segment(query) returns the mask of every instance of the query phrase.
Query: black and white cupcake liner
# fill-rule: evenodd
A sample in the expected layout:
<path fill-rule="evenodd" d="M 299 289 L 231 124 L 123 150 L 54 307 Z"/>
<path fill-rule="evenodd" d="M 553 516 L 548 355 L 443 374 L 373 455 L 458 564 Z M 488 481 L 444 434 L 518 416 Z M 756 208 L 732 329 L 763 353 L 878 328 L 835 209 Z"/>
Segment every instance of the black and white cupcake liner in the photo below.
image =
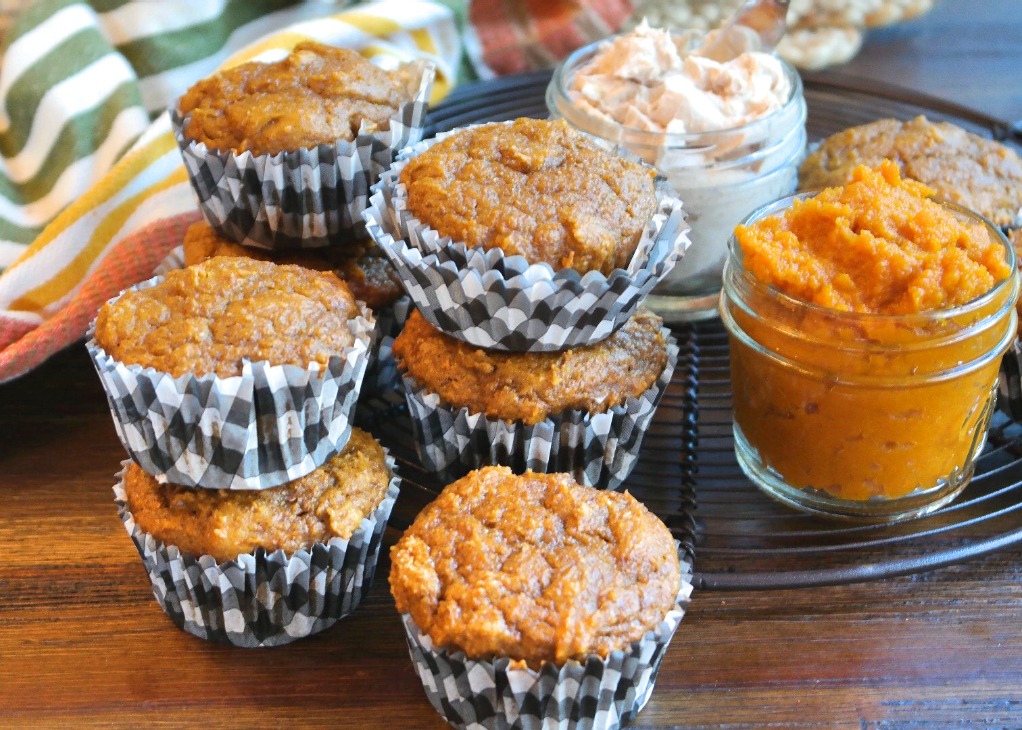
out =
<path fill-rule="evenodd" d="M 390 306 L 374 310 L 376 321 L 373 343 L 369 356 L 369 360 L 361 391 L 362 395 L 374 395 L 394 390 L 399 386 L 400 376 L 393 354 L 392 347 L 394 340 L 403 327 L 413 308 L 412 300 L 404 294 Z"/>
<path fill-rule="evenodd" d="M 504 465 L 521 474 L 528 470 L 545 473 L 568 472 L 581 484 L 602 489 L 616 489 L 629 475 L 637 462 L 643 437 L 671 380 L 680 349 L 668 330 L 663 329 L 668 345 L 668 362 L 657 380 L 642 394 L 600 413 L 572 409 L 551 416 L 533 425 L 494 418 L 446 403 L 438 394 L 429 391 L 408 375 L 404 375 L 405 394 L 419 458 L 425 469 L 452 480 L 484 465 Z"/>
<path fill-rule="evenodd" d="M 392 162 L 398 150 L 421 139 L 435 68 L 430 62 L 417 61 L 406 65 L 409 70 L 409 93 L 411 97 L 390 119 L 388 130 L 375 130 L 365 124 L 353 141 L 340 140 L 334 144 L 261 155 L 209 149 L 204 143 L 192 141 L 183 136 L 184 119 L 177 109 L 170 109 L 171 123 L 204 219 L 224 238 L 243 244 L 272 249 L 316 248 L 366 236 L 360 212 L 367 206 L 369 189 Z"/>
<path fill-rule="evenodd" d="M 626 649 L 612 652 L 605 658 L 595 655 L 583 661 L 569 661 L 563 665 L 547 664 L 536 671 L 506 658 L 471 659 L 461 652 L 435 647 L 429 637 L 421 632 L 409 614 L 401 614 L 410 655 L 430 703 L 447 722 L 457 728 L 544 730 L 548 728 L 589 728 L 593 730 L 612 730 L 633 719 L 646 704 L 652 693 L 660 665 L 683 615 L 692 590 L 690 565 L 682 563 L 682 585 L 675 604 L 658 626 Z"/>
<path fill-rule="evenodd" d="M 172 249 L 162 261 L 157 266 L 152 273 L 153 276 L 164 276 L 171 271 L 185 268 L 184 257 L 184 249 L 183 245 L 178 245 Z"/>
<path fill-rule="evenodd" d="M 413 217 L 404 205 L 405 190 L 396 180 L 406 161 L 400 159 L 380 180 L 363 215 L 370 235 L 389 257 L 413 301 L 430 323 L 444 332 L 479 347 L 512 352 L 555 351 L 592 344 L 608 337 L 628 320 L 657 283 L 674 267 L 689 245 L 681 201 L 658 185 L 658 211 L 648 223 L 628 268 L 614 270 L 609 276 L 595 270 L 582 274 L 572 269 L 555 270 L 548 263 L 529 264 L 523 256 L 505 256 L 502 250 L 471 247 L 442 236 Z M 401 153 L 410 156 L 447 135 L 442 135 Z"/>
<path fill-rule="evenodd" d="M 262 489 L 278 486 L 313 471 L 346 445 L 351 431 L 351 417 L 363 379 L 374 326 L 372 315 L 363 307 L 362 314 L 348 323 L 356 342 L 345 353 L 330 358 L 324 368 L 313 362 L 307 368 L 246 361 L 241 376 L 228 377 L 184 375 L 177 378 L 152 368 L 123 364 L 107 353 L 94 339 L 94 322 L 90 327 L 86 344 L 104 388 L 118 436 L 134 462 L 158 480 L 184 486 L 217 489 Z M 162 279 L 155 277 L 132 288 L 149 288 Z"/>
<path fill-rule="evenodd" d="M 399 493 L 399 481 L 393 457 L 387 456 L 387 464 L 392 476 L 385 498 L 348 539 L 335 538 L 289 555 L 281 549 L 270 553 L 260 549 L 223 563 L 208 555 L 196 556 L 165 544 L 136 525 L 126 498 L 122 480 L 114 487 L 115 501 L 121 519 L 140 556 L 152 584 L 154 597 L 176 626 L 199 638 L 242 647 L 265 647 L 281 645 L 320 632 L 354 611 L 372 587 L 386 524 Z"/>

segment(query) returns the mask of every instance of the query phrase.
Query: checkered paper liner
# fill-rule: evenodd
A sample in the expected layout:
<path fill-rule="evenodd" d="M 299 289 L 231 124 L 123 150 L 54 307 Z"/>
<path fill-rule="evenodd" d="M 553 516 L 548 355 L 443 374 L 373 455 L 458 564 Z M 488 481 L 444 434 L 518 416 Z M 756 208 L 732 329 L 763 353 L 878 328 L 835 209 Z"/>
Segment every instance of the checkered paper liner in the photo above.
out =
<path fill-rule="evenodd" d="M 171 123 L 201 211 L 208 223 L 223 237 L 242 244 L 272 249 L 318 248 L 355 238 L 366 238 L 361 213 L 367 204 L 369 189 L 392 162 L 398 150 L 421 139 L 435 68 L 431 63 L 418 61 L 406 65 L 410 74 L 409 93 L 414 96 L 391 117 L 388 130 L 375 130 L 365 123 L 353 141 L 340 140 L 333 144 L 263 155 L 210 149 L 204 143 L 188 140 L 183 133 L 184 118 L 175 107 L 170 110 Z"/>
<path fill-rule="evenodd" d="M 419 459 L 426 469 L 451 480 L 484 465 L 506 465 L 518 474 L 529 470 L 546 473 L 567 472 L 582 484 L 602 489 L 616 489 L 629 475 L 637 462 L 643 437 L 671 380 L 679 352 L 677 344 L 666 327 L 663 331 L 668 344 L 668 362 L 657 380 L 643 393 L 601 413 L 570 409 L 551 416 L 533 425 L 493 418 L 445 403 L 438 394 L 428 391 L 406 373 L 403 379 Z"/>
<path fill-rule="evenodd" d="M 171 271 L 185 268 L 184 257 L 184 250 L 183 245 L 178 245 L 170 251 L 166 257 L 159 263 L 152 273 L 153 276 L 164 276 Z"/>
<path fill-rule="evenodd" d="M 196 556 L 164 543 L 135 524 L 123 485 L 123 469 L 114 490 L 118 513 L 140 556 L 151 581 L 155 599 L 178 628 L 200 638 L 247 648 L 283 645 L 324 630 L 355 610 L 372 587 L 386 524 L 399 493 L 400 478 L 396 472 L 394 458 L 386 456 L 392 477 L 384 499 L 348 539 L 335 538 L 289 555 L 281 549 L 270 553 L 260 549 L 223 563 L 208 555 Z"/>
<path fill-rule="evenodd" d="M 505 256 L 501 249 L 485 250 L 446 238 L 414 218 L 406 208 L 404 187 L 396 181 L 407 160 L 399 160 L 380 180 L 364 213 L 368 232 L 389 257 L 410 296 L 428 321 L 440 330 L 479 347 L 514 352 L 558 351 L 604 340 L 626 322 L 657 283 L 674 267 L 689 245 L 681 202 L 662 185 L 657 185 L 658 209 L 646 226 L 628 269 L 615 269 L 609 276 L 595 270 L 582 274 L 572 269 L 555 270 L 548 263 L 531 264 L 522 256 Z M 403 158 L 430 146 L 449 132 L 400 153 Z"/>
<path fill-rule="evenodd" d="M 570 661 L 561 666 L 547 664 L 538 670 L 523 667 L 506 658 L 470 659 L 462 652 L 435 647 L 429 637 L 421 632 L 409 614 L 401 614 L 410 655 L 429 700 L 438 713 L 455 728 L 544 730 L 578 728 L 605 730 L 617 728 L 637 716 L 651 696 L 662 659 L 682 618 L 692 590 L 690 565 L 682 561 L 682 585 L 674 606 L 657 627 L 624 650 L 613 651 L 604 659 L 597 655 L 588 657 L 584 662 Z"/>
<path fill-rule="evenodd" d="M 445 257 L 426 253 L 383 230 L 379 198 L 374 194 L 372 204 L 365 213 L 370 234 L 389 257 L 413 302 L 432 325 L 452 336 L 479 347 L 510 352 L 548 352 L 592 344 L 607 338 L 626 322 L 657 283 L 673 268 L 688 242 L 681 228 L 682 216 L 680 204 L 676 199 L 666 202 L 656 223 L 658 232 L 645 265 L 634 278 L 623 270 L 615 270 L 609 277 L 594 271 L 581 275 L 571 269 L 555 272 L 546 264 L 530 265 L 520 256 L 505 257 L 499 249 L 483 250 L 454 243 Z"/>
<path fill-rule="evenodd" d="M 95 322 L 90 326 L 86 345 L 104 388 L 118 436 L 134 462 L 161 482 L 215 489 L 263 489 L 280 485 L 313 471 L 346 445 L 351 431 L 351 418 L 365 370 L 375 321 L 366 308 L 348 324 L 356 342 L 345 352 L 329 359 L 324 368 L 313 362 L 307 368 L 246 361 L 240 376 L 221 378 L 211 374 L 200 376 L 188 374 L 176 378 L 155 369 L 121 363 L 103 349 L 94 338 Z M 155 286 L 163 277 L 155 277 L 132 288 L 139 289 Z"/>
<path fill-rule="evenodd" d="M 362 395 L 378 394 L 396 389 L 401 381 L 392 350 L 394 338 L 399 334 L 413 308 L 412 300 L 405 294 L 390 306 L 374 310 L 376 317 L 376 324 L 373 342 L 369 357 L 369 361 L 361 390 Z"/>

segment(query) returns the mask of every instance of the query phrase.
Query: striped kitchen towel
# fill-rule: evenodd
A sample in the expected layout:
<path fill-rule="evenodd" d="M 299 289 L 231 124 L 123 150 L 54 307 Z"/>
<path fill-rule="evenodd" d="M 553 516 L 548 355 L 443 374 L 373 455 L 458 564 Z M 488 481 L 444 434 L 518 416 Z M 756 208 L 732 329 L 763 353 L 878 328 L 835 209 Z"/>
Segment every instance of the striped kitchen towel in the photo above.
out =
<path fill-rule="evenodd" d="M 0 383 L 22 374 L 64 346 L 80 338 L 101 302 L 146 277 L 180 237 L 181 227 L 195 216 L 196 204 L 164 110 L 193 82 L 219 67 L 282 51 L 307 38 L 355 49 L 383 64 L 426 57 L 438 66 L 432 101 L 437 101 L 452 87 L 461 53 L 461 41 L 452 11 L 443 4 L 421 0 L 380 0 L 337 13 L 338 5 L 321 0 L 294 5 L 280 0 L 94 0 L 90 3 L 61 0 L 41 0 L 29 6 L 7 33 L 0 74 L 0 268 L 7 267 L 0 275 Z"/>

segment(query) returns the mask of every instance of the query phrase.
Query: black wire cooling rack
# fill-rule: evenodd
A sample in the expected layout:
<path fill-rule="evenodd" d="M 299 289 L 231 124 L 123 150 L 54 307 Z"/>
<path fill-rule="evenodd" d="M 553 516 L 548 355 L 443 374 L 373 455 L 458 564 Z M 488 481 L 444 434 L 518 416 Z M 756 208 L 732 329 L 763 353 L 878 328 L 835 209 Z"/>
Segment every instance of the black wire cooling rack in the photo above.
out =
<path fill-rule="evenodd" d="M 842 584 L 924 571 L 957 563 L 1022 542 L 1022 426 L 1003 412 L 997 412 L 972 482 L 957 500 L 929 515 L 893 525 L 867 525 L 833 522 L 793 511 L 764 495 L 742 474 L 733 452 L 728 341 L 720 322 L 710 321 L 674 328 L 681 350 L 676 372 L 646 436 L 638 464 L 624 486 L 664 520 L 695 564 L 695 586 L 705 589 L 759 589 Z M 1022 141 L 1018 128 L 959 106 L 890 86 L 846 79 L 829 74 L 805 77 L 810 139 L 817 139 L 853 125 L 886 117 L 909 118 L 921 113 L 1015 145 Z M 538 72 L 465 86 L 431 112 L 429 134 L 472 123 L 548 114 L 543 97 L 550 72 Z M 398 460 L 403 479 L 402 492 L 392 523 L 402 530 L 442 486 L 419 465 L 404 402 L 395 394 L 361 403 L 358 421 L 384 442 Z"/>

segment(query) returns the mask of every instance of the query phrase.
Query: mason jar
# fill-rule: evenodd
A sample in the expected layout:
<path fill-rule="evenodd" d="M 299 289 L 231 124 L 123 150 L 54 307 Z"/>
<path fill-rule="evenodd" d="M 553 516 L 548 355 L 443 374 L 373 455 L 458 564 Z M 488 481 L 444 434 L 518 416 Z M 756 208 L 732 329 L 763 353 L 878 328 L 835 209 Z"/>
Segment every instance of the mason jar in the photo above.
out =
<path fill-rule="evenodd" d="M 806 148 L 806 106 L 801 79 L 793 66 L 780 61 L 790 86 L 790 96 L 778 110 L 742 126 L 711 132 L 687 134 L 667 134 L 629 128 L 575 105 L 570 89 L 576 72 L 587 63 L 606 40 L 575 50 L 555 71 L 546 92 L 546 104 L 552 116 L 563 118 L 574 127 L 612 145 L 617 145 L 656 167 L 678 193 L 687 215 L 691 245 L 680 262 L 656 288 L 645 304 L 670 322 L 715 316 L 730 232 L 751 210 L 792 192 L 797 188 L 797 172 Z"/>
<path fill-rule="evenodd" d="M 1002 246 L 1013 273 L 978 298 L 958 307 L 903 315 L 865 314 L 831 309 L 797 299 L 759 281 L 745 269 L 741 248 L 732 236 L 720 302 L 720 314 L 730 340 L 736 458 L 744 472 L 762 491 L 791 506 L 820 515 L 869 521 L 894 521 L 929 512 L 952 500 L 968 483 L 983 445 L 995 403 L 1001 357 L 1014 342 L 1018 320 L 1015 305 L 1019 288 L 1014 252 L 1001 232 L 979 215 L 953 204 L 941 202 L 959 221 L 983 230 Z M 743 223 L 747 225 L 787 209 L 798 196 L 791 196 L 754 211 Z"/>

